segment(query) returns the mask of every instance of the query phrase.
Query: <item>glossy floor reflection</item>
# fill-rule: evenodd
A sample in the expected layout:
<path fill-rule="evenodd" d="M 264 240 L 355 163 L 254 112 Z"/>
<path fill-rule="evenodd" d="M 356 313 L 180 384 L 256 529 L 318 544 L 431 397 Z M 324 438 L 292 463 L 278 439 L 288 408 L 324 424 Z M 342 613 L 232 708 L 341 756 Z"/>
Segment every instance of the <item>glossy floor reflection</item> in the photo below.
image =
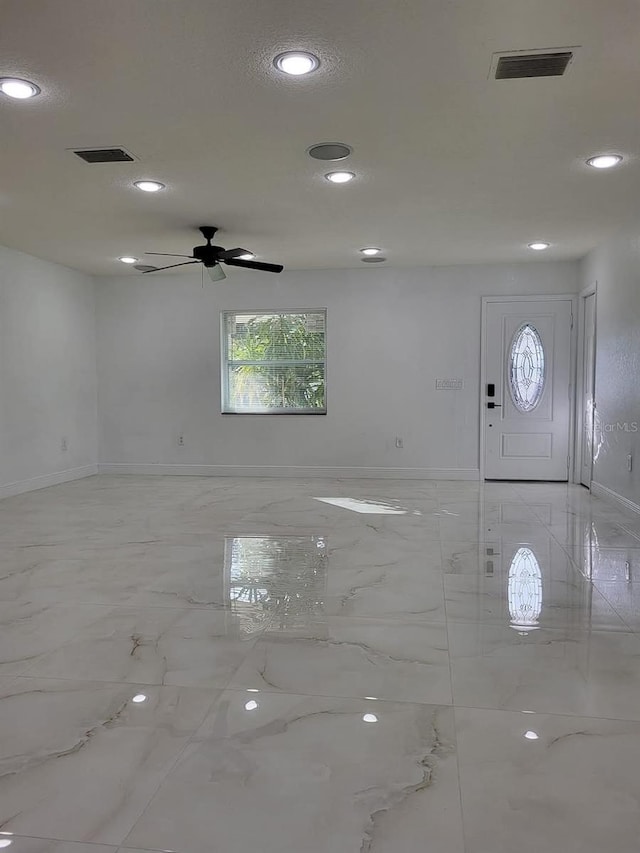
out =
<path fill-rule="evenodd" d="M 188 853 L 430 853 L 637 852 L 640 835 L 640 592 L 640 519 L 591 498 L 585 489 L 560 485 L 385 481 L 314 481 L 100 476 L 0 501 L 0 845 L 17 853 L 114 853 L 118 850 Z"/>

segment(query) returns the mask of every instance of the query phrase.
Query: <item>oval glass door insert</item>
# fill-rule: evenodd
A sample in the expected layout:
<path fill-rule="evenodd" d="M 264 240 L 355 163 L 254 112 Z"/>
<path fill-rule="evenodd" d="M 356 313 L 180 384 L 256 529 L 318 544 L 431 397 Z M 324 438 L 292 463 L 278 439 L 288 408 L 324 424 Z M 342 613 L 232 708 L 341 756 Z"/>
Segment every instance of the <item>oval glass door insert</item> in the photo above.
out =
<path fill-rule="evenodd" d="M 543 345 L 539 334 L 535 327 L 528 323 L 522 325 L 515 334 L 512 343 L 509 356 L 509 383 L 512 399 L 515 406 L 522 413 L 531 412 L 539 403 L 544 390 L 545 376 L 545 365 Z"/>

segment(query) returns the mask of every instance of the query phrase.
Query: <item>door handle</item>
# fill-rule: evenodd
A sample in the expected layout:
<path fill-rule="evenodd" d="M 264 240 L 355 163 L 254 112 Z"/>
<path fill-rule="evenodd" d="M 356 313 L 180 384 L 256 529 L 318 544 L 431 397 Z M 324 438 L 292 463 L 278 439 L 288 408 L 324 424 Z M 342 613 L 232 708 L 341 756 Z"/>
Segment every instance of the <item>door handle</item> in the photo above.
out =
<path fill-rule="evenodd" d="M 501 407 L 501 404 L 499 404 L 492 402 L 488 402 L 487 404 L 487 408 L 489 409 L 493 409 L 499 407 Z"/>

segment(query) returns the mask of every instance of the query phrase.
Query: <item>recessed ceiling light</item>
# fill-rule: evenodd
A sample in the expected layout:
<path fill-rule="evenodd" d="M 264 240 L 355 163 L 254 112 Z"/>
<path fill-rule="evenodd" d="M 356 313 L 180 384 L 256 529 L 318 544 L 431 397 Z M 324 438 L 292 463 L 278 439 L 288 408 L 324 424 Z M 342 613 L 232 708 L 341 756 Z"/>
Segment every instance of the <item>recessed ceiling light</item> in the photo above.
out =
<path fill-rule="evenodd" d="M 29 81 L 16 78 L 0 78 L 0 91 L 9 97 L 16 99 L 28 99 L 40 94 L 41 90 L 37 85 Z"/>
<path fill-rule="evenodd" d="M 148 697 L 144 694 L 140 693 L 141 694 L 136 694 L 133 698 L 132 696 L 132 701 L 137 704 L 143 703 L 147 698 Z"/>
<path fill-rule="evenodd" d="M 524 737 L 529 740 L 535 740 L 539 739 L 539 735 L 536 732 L 532 731 L 529 731 L 525 732 Z"/>
<path fill-rule="evenodd" d="M 133 264 L 137 263 L 138 259 L 132 256 L 123 256 L 119 258 L 120 261 L 126 264 Z"/>
<path fill-rule="evenodd" d="M 547 249 L 550 247 L 550 243 L 546 242 L 538 241 L 540 242 L 533 242 L 527 245 L 529 246 L 527 247 L 535 251 L 542 251 Z"/>
<path fill-rule="evenodd" d="M 370 713 L 365 713 L 362 718 L 364 722 L 376 722 L 378 721 L 378 717 L 374 714 Z"/>
<path fill-rule="evenodd" d="M 308 74 L 316 70 L 320 66 L 320 61 L 317 56 L 309 52 L 303 51 L 287 51 L 276 56 L 274 60 L 274 64 L 277 69 L 289 75 L 296 76 L 300 76 Z"/>
<path fill-rule="evenodd" d="M 251 700 L 246 703 L 244 707 L 248 711 L 256 710 L 259 706 L 258 702 L 254 700 Z"/>
<path fill-rule="evenodd" d="M 255 254 L 249 252 L 242 255 L 238 256 L 238 259 L 245 260 L 252 260 L 256 258 Z"/>
<path fill-rule="evenodd" d="M 140 190 L 146 192 L 152 193 L 157 192 L 165 188 L 165 184 L 155 181 L 143 180 L 134 182 L 134 186 Z"/>
<path fill-rule="evenodd" d="M 608 154 L 606 155 L 598 155 L 591 158 L 586 161 L 588 165 L 598 169 L 607 169 L 615 166 L 622 162 L 623 156 L 616 154 Z"/>
<path fill-rule="evenodd" d="M 361 248 L 360 251 L 361 253 L 367 256 L 372 256 L 380 254 L 381 250 L 380 248 L 372 247 Z"/>
<path fill-rule="evenodd" d="M 333 183 L 340 184 L 349 182 L 355 178 L 355 173 L 346 171 L 336 171 L 325 174 L 326 179 Z"/>

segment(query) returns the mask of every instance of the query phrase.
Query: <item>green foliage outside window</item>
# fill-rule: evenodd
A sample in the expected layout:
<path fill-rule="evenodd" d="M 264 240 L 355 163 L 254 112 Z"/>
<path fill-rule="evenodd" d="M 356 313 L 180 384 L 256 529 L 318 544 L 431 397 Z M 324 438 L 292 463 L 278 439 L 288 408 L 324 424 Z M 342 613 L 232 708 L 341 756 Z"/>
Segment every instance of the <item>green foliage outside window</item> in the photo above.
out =
<path fill-rule="evenodd" d="M 269 411 L 291 411 L 323 413 L 325 409 L 325 333 L 324 312 L 288 313 L 277 314 L 226 314 L 226 411 L 244 412 Z"/>

